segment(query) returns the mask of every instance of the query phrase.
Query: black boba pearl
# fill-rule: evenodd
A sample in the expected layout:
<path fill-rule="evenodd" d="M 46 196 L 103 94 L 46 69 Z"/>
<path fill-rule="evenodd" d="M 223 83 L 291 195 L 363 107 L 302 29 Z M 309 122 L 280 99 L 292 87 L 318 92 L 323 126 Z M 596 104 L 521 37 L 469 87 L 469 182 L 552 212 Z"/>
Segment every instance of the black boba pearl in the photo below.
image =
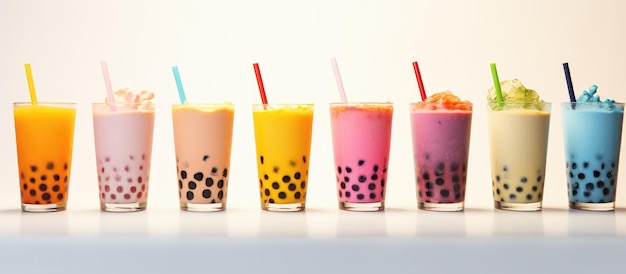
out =
<path fill-rule="evenodd" d="M 46 191 L 47 189 L 47 185 L 45 184 L 40 184 L 39 186 L 39 190 L 42 191 Z"/>
<path fill-rule="evenodd" d="M 611 179 L 610 184 L 612 186 L 616 185 L 615 184 L 615 179 Z"/>
<path fill-rule="evenodd" d="M 211 191 L 212 190 L 206 189 L 204 190 L 203 190 L 202 194 L 203 198 L 207 198 L 207 199 L 211 197 L 212 194 Z"/>
<path fill-rule="evenodd" d="M 224 192 L 221 190 L 220 190 L 217 195 L 219 199 L 223 199 Z"/>
<path fill-rule="evenodd" d="M 341 182 L 340 185 L 341 189 L 345 189 L 346 185 L 344 182 Z"/>
<path fill-rule="evenodd" d="M 443 176 L 444 172 L 443 170 L 435 170 L 434 175 L 437 176 Z"/>
<path fill-rule="evenodd" d="M 346 190 L 345 195 L 347 198 L 350 198 L 351 194 L 351 192 L 347 191 Z"/>
<path fill-rule="evenodd" d="M 274 199 L 272 198 L 271 198 L 267 201 L 270 203 L 275 203 Z"/>
<path fill-rule="evenodd" d="M 508 171 L 508 167 L 507 166 L 503 166 L 503 171 L 506 172 Z"/>
<path fill-rule="evenodd" d="M 523 177 L 519 180 L 523 183 L 526 183 L 527 182 L 527 178 L 525 177 Z"/>
<path fill-rule="evenodd" d="M 614 169 L 615 165 L 615 162 L 612 162 L 611 164 L 611 168 L 612 166 Z"/>
<path fill-rule="evenodd" d="M 289 183 L 288 189 L 291 191 L 295 191 L 296 189 L 297 188 L 295 184 L 291 183 L 290 185 Z"/>
<path fill-rule="evenodd" d="M 364 160 L 359 160 L 358 162 L 358 166 L 362 166 L 364 164 Z"/>
<path fill-rule="evenodd" d="M 461 195 L 460 193 L 459 193 L 455 195 L 455 199 L 460 199 Z"/>
<path fill-rule="evenodd" d="M 296 165 L 296 162 L 292 161 L 291 162 L 290 160 L 289 165 L 293 167 Z"/>
<path fill-rule="evenodd" d="M 301 193 L 300 192 L 296 192 L 294 195 L 295 200 L 296 199 L 300 199 L 301 195 Z M 341 198 L 341 193 L 340 196 Z"/>
<path fill-rule="evenodd" d="M 294 178 L 298 180 L 301 178 L 301 173 L 300 172 L 296 172 L 294 175 Z"/>
<path fill-rule="evenodd" d="M 532 195 L 531 194 L 527 194 L 526 196 L 527 200 L 532 200 Z"/>
<path fill-rule="evenodd" d="M 272 188 L 277 190 L 278 188 L 279 190 L 280 186 L 277 182 L 273 182 L 272 184 Z"/>
<path fill-rule="evenodd" d="M 611 179 L 613 176 L 612 172 L 610 171 L 608 172 L 607 173 L 607 178 Z"/>
<path fill-rule="evenodd" d="M 516 190 L 518 192 L 523 192 L 523 188 L 521 187 L 517 187 Z"/>
<path fill-rule="evenodd" d="M 217 171 L 217 167 L 212 167 L 211 172 L 211 174 L 215 174 Z"/>
<path fill-rule="evenodd" d="M 433 195 L 433 193 L 431 191 L 427 191 L 426 194 L 427 197 L 432 197 Z"/>
<path fill-rule="evenodd" d="M 578 189 L 579 187 L 579 183 L 578 182 L 574 183 L 574 187 L 573 185 L 574 189 Z"/>
<path fill-rule="evenodd" d="M 306 187 L 306 182 L 304 181 L 302 181 L 300 186 L 301 186 L 302 189 L 305 189 Z"/>
<path fill-rule="evenodd" d="M 541 182 L 542 178 L 542 177 L 540 174 L 537 178 L 537 182 Z"/>
<path fill-rule="evenodd" d="M 437 178 L 436 180 L 436 184 L 438 185 L 442 185 L 444 184 L 444 180 L 441 178 Z"/>
<path fill-rule="evenodd" d="M 360 188 L 357 184 L 353 184 L 351 188 L 352 188 L 352 190 L 356 192 L 357 190 L 358 192 Z"/>
<path fill-rule="evenodd" d="M 261 164 L 264 164 L 264 157 L 262 156 L 260 156 L 260 160 Z"/>
<path fill-rule="evenodd" d="M 209 178 L 206 178 L 205 182 L 207 187 L 212 187 L 214 183 L 214 181 L 211 177 L 207 177 Z"/>
<path fill-rule="evenodd" d="M 606 195 L 608 195 L 610 192 L 609 188 L 604 188 L 603 190 L 603 194 Z"/>
<path fill-rule="evenodd" d="M 420 189 L 418 192 L 418 196 L 421 197 L 422 197 L 422 192 Z"/>
<path fill-rule="evenodd" d="M 586 191 L 585 191 L 583 195 L 585 196 L 583 197 L 589 197 L 590 196 L 590 192 Z"/>
<path fill-rule="evenodd" d="M 496 181 L 500 182 L 500 176 L 498 175 L 496 175 Z"/>
<path fill-rule="evenodd" d="M 515 194 L 511 194 L 510 193 L 509 198 L 513 200 L 516 199 L 516 195 Z"/>
<path fill-rule="evenodd" d="M 442 170 L 446 167 L 445 166 L 443 162 L 439 162 L 441 163 L 438 163 L 436 169 L 438 170 Z"/>
<path fill-rule="evenodd" d="M 194 196 L 193 192 L 189 191 L 186 193 L 186 196 L 188 200 L 192 200 L 194 197 Z"/>
<path fill-rule="evenodd" d="M 533 186 L 532 189 L 535 193 L 538 189 L 538 187 L 537 186 Z"/>
<path fill-rule="evenodd" d="M 290 182 L 291 179 L 290 176 L 286 175 L 282 177 L 282 181 L 285 183 Z"/>
<path fill-rule="evenodd" d="M 57 195 L 57 199 L 62 200 L 63 200 L 64 195 L 62 194 L 64 193 L 60 193 Z"/>
<path fill-rule="evenodd" d="M 428 172 L 424 172 L 422 176 L 423 179 L 428 180 L 429 180 L 430 176 Z"/>
<path fill-rule="evenodd" d="M 342 172 L 342 170 L 340 166 L 337 167 L 338 174 L 341 174 Z"/>
<path fill-rule="evenodd" d="M 276 173 L 278 173 L 279 169 L 279 167 L 278 166 L 274 166 L 273 168 L 273 172 Z"/>
<path fill-rule="evenodd" d="M 349 182 L 350 178 L 347 176 L 345 176 L 344 179 L 345 182 Z"/>
<path fill-rule="evenodd" d="M 576 169 L 577 168 L 577 164 L 576 163 L 572 163 L 572 169 Z"/>
<path fill-rule="evenodd" d="M 271 194 L 270 190 L 266 188 L 264 191 L 265 195 L 268 196 Z"/>
<path fill-rule="evenodd" d="M 308 162 L 307 161 L 307 158 L 304 154 L 302 157 L 303 164 L 304 163 Z"/>
<path fill-rule="evenodd" d="M 41 197 L 42 199 L 47 201 L 51 199 L 51 195 L 48 193 L 43 193 Z"/>
<path fill-rule="evenodd" d="M 606 184 L 602 181 L 598 181 L 597 183 L 597 187 L 599 188 L 603 188 L 605 185 Z"/>
<path fill-rule="evenodd" d="M 370 190 L 374 190 L 376 187 L 377 186 L 373 183 L 371 183 L 368 185 L 368 189 Z"/>
<path fill-rule="evenodd" d="M 452 182 L 454 183 L 458 183 L 460 180 L 459 176 L 455 174 L 455 175 L 452 176 Z"/>
<path fill-rule="evenodd" d="M 589 167 L 589 163 L 587 162 L 583 162 L 583 168 L 588 168 Z"/>
<path fill-rule="evenodd" d="M 362 175 L 361 174 L 358 178 L 358 181 L 361 182 L 365 182 L 367 180 L 366 176 Z"/>
<path fill-rule="evenodd" d="M 584 173 L 580 173 L 577 175 L 578 179 L 584 180 L 585 178 L 585 174 Z"/>
<path fill-rule="evenodd" d="M 600 171 L 596 170 L 593 171 L 593 176 L 597 178 L 598 177 L 601 175 Z"/>
<path fill-rule="evenodd" d="M 203 161 L 205 161 L 209 159 L 209 156 L 208 155 L 204 155 L 203 157 Z"/>
<path fill-rule="evenodd" d="M 499 196 L 501 193 L 500 189 L 498 188 L 497 187 L 496 192 Z"/>
<path fill-rule="evenodd" d="M 23 185 L 23 189 L 26 190 L 28 189 L 28 186 L 25 182 Z"/>
<path fill-rule="evenodd" d="M 572 191 L 573 196 L 575 196 L 579 193 L 578 192 L 577 190 L 573 190 L 573 193 Z"/>
<path fill-rule="evenodd" d="M 508 190 L 509 188 L 508 184 L 504 183 L 506 184 L 503 185 L 504 189 Z"/>
<path fill-rule="evenodd" d="M 188 188 L 192 190 L 196 189 L 196 185 L 197 186 L 195 182 L 191 181 L 188 183 Z"/>
<path fill-rule="evenodd" d="M 183 184 L 182 180 L 178 180 L 179 185 L 179 189 L 182 189 L 183 185 Z"/>
<path fill-rule="evenodd" d="M 385 185 L 385 181 L 383 178 L 381 181 L 381 186 L 384 187 Z"/>
<path fill-rule="evenodd" d="M 448 197 L 450 193 L 449 194 L 449 190 L 445 189 L 443 189 L 440 191 L 440 195 L 444 197 Z"/>
<path fill-rule="evenodd" d="M 347 173 L 351 173 L 352 172 L 352 168 L 348 167 L 346 167 L 346 171 Z"/>
<path fill-rule="evenodd" d="M 68 176 L 64 176 L 64 182 L 67 182 L 68 178 Z"/>
<path fill-rule="evenodd" d="M 223 188 L 224 184 L 224 181 L 221 179 L 220 179 L 217 184 L 218 188 L 221 188 L 219 189 Z"/>
<path fill-rule="evenodd" d="M 572 172 L 569 172 L 569 177 L 571 178 L 575 177 L 574 176 Z"/>
<path fill-rule="evenodd" d="M 425 185 L 427 189 L 431 189 L 433 186 L 432 182 L 426 182 Z"/>
<path fill-rule="evenodd" d="M 181 170 L 181 177 L 182 179 L 186 179 L 187 177 L 187 173 L 184 169 L 182 172 Z"/>
<path fill-rule="evenodd" d="M 51 170 L 55 169 L 54 168 L 54 163 L 52 162 L 48 162 L 46 165 L 46 169 Z"/>
<path fill-rule="evenodd" d="M 454 172 L 458 170 L 459 166 L 457 162 L 452 162 L 450 165 L 450 170 Z"/>
<path fill-rule="evenodd" d="M 33 189 L 32 188 L 29 192 L 30 195 L 34 197 L 35 195 L 36 197 L 36 190 Z"/>
<path fill-rule="evenodd" d="M 31 177 L 29 181 L 32 183 L 35 183 L 36 181 L 37 180 L 33 177 Z"/>
<path fill-rule="evenodd" d="M 340 191 L 338 191 L 338 197 L 341 198 L 342 198 L 342 192 Z"/>
<path fill-rule="evenodd" d="M 363 200 L 364 199 L 364 195 L 362 194 L 358 194 L 357 197 L 358 200 Z"/>
<path fill-rule="evenodd" d="M 594 187 L 593 183 L 587 183 L 586 185 L 586 189 L 590 191 L 591 191 L 595 188 Z"/>
<path fill-rule="evenodd" d="M 264 179 L 267 180 L 269 179 L 269 176 L 266 174 L 264 174 Z"/>
<path fill-rule="evenodd" d="M 375 199 L 376 198 L 376 194 L 372 192 L 372 193 L 369 194 L 370 199 Z"/>
<path fill-rule="evenodd" d="M 371 174 L 371 180 L 377 180 L 378 179 L 378 175 L 377 174 L 373 174 L 372 176 Z"/>
<path fill-rule="evenodd" d="M 378 165 L 374 165 L 373 167 L 373 171 L 376 172 L 379 170 L 379 166 Z"/>
<path fill-rule="evenodd" d="M 38 167 L 34 165 L 30 167 L 30 168 L 32 172 L 36 172 L 38 168 L 36 168 Z"/>
<path fill-rule="evenodd" d="M 224 168 L 223 173 L 222 171 L 222 175 L 223 177 L 227 177 L 228 172 L 227 168 Z"/>
<path fill-rule="evenodd" d="M 605 169 L 605 163 L 602 163 L 601 165 L 601 169 Z"/>

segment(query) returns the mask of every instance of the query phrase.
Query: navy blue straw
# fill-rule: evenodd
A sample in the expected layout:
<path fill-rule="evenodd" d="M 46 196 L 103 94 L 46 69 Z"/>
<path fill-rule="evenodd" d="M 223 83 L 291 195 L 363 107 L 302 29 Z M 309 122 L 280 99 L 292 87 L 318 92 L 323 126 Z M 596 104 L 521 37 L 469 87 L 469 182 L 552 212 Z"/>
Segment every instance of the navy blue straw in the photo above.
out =
<path fill-rule="evenodd" d="M 575 103 L 576 101 L 575 95 L 571 78 L 571 76 L 568 63 L 566 62 L 567 63 L 563 63 L 563 67 L 565 75 L 566 81 L 570 99 L 570 102 Z"/>

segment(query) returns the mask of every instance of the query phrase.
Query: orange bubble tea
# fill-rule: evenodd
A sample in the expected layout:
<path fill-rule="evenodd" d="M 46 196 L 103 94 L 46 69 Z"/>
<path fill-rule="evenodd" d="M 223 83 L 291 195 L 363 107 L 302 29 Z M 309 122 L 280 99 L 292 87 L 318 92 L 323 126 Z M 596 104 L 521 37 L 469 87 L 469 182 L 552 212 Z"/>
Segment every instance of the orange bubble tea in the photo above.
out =
<path fill-rule="evenodd" d="M 23 211 L 43 212 L 64 210 L 67 203 L 74 132 L 75 116 L 76 112 L 74 103 L 14 103 L 14 118 L 18 166 L 22 208 Z"/>
<path fill-rule="evenodd" d="M 303 211 L 305 207 L 308 181 L 309 157 L 311 141 L 313 114 L 313 104 L 289 105 L 271 105 L 253 105 L 253 115 L 259 183 L 262 210 L 271 211 Z"/>

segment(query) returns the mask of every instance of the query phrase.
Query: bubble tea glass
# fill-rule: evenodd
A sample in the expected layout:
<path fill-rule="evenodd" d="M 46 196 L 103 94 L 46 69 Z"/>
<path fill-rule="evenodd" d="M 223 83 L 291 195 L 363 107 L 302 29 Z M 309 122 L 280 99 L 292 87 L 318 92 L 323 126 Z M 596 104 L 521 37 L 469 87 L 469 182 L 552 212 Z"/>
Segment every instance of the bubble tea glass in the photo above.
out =
<path fill-rule="evenodd" d="M 36 103 L 24 102 L 13 103 L 14 112 L 15 131 L 22 210 L 28 212 L 44 212 L 61 211 L 66 209 L 70 178 L 76 109 L 74 103 L 56 103 L 40 102 Z"/>
<path fill-rule="evenodd" d="M 234 104 L 198 104 L 186 103 L 184 104 L 173 104 L 172 111 L 175 147 L 180 206 L 181 210 L 194 211 L 217 211 L 224 210 L 226 206 L 232 139 L 234 112 Z"/>
<path fill-rule="evenodd" d="M 254 104 L 253 109 L 253 118 L 256 148 L 256 154 L 260 192 L 261 208 L 267 211 L 301 211 L 305 210 L 308 181 L 309 158 L 311 141 L 313 114 L 313 104 Z"/>
<path fill-rule="evenodd" d="M 340 209 L 352 211 L 377 211 L 384 210 L 385 204 L 385 194 L 391 135 L 393 108 L 393 103 L 330 103 L 331 123 L 335 168 L 337 188 L 338 205 Z"/>
<path fill-rule="evenodd" d="M 496 209 L 519 211 L 533 211 L 540 210 L 542 206 L 549 128 L 551 103 L 545 103 L 542 109 L 526 108 L 519 104 L 511 103 L 505 103 L 500 107 L 487 106 L 487 111 L 491 160 L 491 174 L 494 205 Z"/>
<path fill-rule="evenodd" d="M 131 103 L 116 103 L 114 108 L 105 103 L 93 103 L 92 108 L 97 170 L 100 199 L 100 207 L 102 211 L 123 212 L 144 211 L 147 205 L 154 122 L 155 112 L 153 104 L 148 105 Z"/>
<path fill-rule="evenodd" d="M 561 104 L 563 123 L 564 149 L 566 164 L 566 173 L 569 203 L 569 208 L 578 209 L 600 211 L 614 210 L 615 202 L 624 109 L 624 103 L 589 102 L 579 103 L 566 102 Z"/>
<path fill-rule="evenodd" d="M 410 111 L 416 180 L 418 208 L 427 210 L 440 211 L 459 211 L 464 209 L 464 203 L 466 184 L 472 114 L 472 103 L 459 103 L 456 109 L 451 110 L 441 107 L 441 103 L 437 102 L 410 103 Z"/>

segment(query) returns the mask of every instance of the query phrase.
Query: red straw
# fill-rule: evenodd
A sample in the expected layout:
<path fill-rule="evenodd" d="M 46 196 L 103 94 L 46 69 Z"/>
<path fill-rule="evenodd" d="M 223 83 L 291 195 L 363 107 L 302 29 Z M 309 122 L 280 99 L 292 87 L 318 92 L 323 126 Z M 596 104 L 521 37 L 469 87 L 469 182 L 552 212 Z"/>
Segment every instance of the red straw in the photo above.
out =
<path fill-rule="evenodd" d="M 261 99 L 263 104 L 268 104 L 262 78 L 260 70 L 258 63 L 254 63 L 253 65 L 255 72 L 256 77 L 258 86 L 259 88 Z"/>
<path fill-rule="evenodd" d="M 422 100 L 423 101 L 425 101 L 427 97 L 423 83 L 417 60 L 411 64 L 413 64 L 413 66 L 417 80 Z"/>

